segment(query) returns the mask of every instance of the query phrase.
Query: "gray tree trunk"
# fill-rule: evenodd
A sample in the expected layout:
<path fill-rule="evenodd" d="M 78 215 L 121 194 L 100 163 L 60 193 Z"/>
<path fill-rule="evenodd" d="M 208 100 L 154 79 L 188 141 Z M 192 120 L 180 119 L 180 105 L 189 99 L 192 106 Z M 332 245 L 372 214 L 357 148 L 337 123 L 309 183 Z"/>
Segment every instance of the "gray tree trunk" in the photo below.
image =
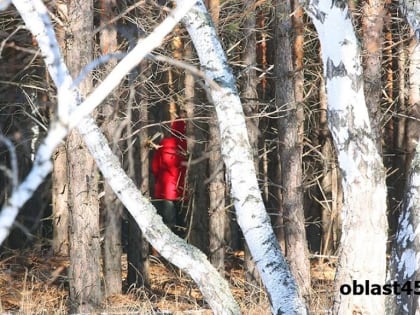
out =
<path fill-rule="evenodd" d="M 293 47 L 291 11 L 291 1 L 278 0 L 276 4 L 275 36 L 276 40 L 275 66 L 276 88 L 276 108 L 284 113 L 279 120 L 279 126 L 278 131 L 281 160 L 281 174 L 283 221 L 285 233 L 285 250 L 292 272 L 297 280 L 298 285 L 302 295 L 309 300 L 311 285 L 308 245 L 307 247 L 303 201 L 302 171 L 303 127 L 304 118 L 302 104 L 297 102 L 296 98 L 303 99 L 296 89 L 294 80 Z"/>
<path fill-rule="evenodd" d="M 122 290 L 122 282 L 121 259 L 122 252 L 121 239 L 121 233 L 122 223 L 121 219 L 122 211 L 122 203 L 117 199 L 109 185 L 105 182 L 104 187 L 104 195 L 103 199 L 104 209 L 104 231 L 103 254 L 104 284 L 105 295 L 121 294 Z M 115 5 L 115 1 L 111 0 L 100 0 L 101 27 L 105 27 L 100 31 L 100 42 L 101 50 L 103 55 L 115 53 L 118 49 L 117 36 L 117 29 L 115 25 L 108 22 L 113 18 L 113 12 Z M 108 140 L 112 145 L 114 153 L 118 156 L 122 154 L 118 149 L 117 141 L 120 139 L 114 139 L 119 126 L 118 115 L 118 102 L 115 93 L 108 97 L 101 111 L 104 121 L 102 126 L 105 134 Z M 107 73 L 116 65 L 116 61 L 112 60 L 105 65 L 105 72 Z"/>
<path fill-rule="evenodd" d="M 101 282 L 100 247 L 98 185 L 98 174 L 94 160 L 86 149 L 80 136 L 76 131 L 71 131 L 66 144 L 68 161 L 69 186 L 70 222 L 69 232 L 70 248 L 69 252 L 70 256 L 69 278 L 70 282 L 70 307 L 72 312 L 90 312 L 96 309 L 102 300 Z M 67 61 L 70 72 L 73 76 L 77 76 L 80 70 L 91 61 L 93 54 L 92 44 L 93 40 L 93 0 L 70 0 L 68 4 L 68 30 L 66 46 L 67 50 Z M 80 86 L 80 93 L 85 96 L 93 86 L 89 75 Z"/>
<path fill-rule="evenodd" d="M 67 165 L 67 152 L 64 144 L 62 144 L 57 148 L 53 158 L 53 171 L 51 176 L 52 180 L 52 213 L 53 217 L 52 221 L 53 225 L 53 234 L 52 247 L 54 254 L 62 256 L 68 256 L 69 252 L 69 240 L 68 227 L 69 223 L 68 190 Z M 63 27 L 58 27 L 57 34 L 61 50 L 65 53 L 65 31 Z M 56 3 L 56 12 L 60 13 L 62 19 L 66 19 L 65 15 L 67 11 L 67 6 L 62 3 Z M 51 108 L 51 116 L 55 116 L 55 110 Z"/>

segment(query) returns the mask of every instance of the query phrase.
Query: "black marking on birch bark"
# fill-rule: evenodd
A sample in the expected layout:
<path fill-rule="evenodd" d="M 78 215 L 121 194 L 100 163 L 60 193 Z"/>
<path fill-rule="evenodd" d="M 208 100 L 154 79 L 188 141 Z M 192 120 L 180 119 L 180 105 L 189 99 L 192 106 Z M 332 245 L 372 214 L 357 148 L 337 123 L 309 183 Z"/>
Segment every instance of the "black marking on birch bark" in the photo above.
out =
<path fill-rule="evenodd" d="M 333 0 L 331 3 L 331 9 L 334 6 L 340 9 L 340 10 L 344 10 L 347 6 L 347 0 Z"/>
<path fill-rule="evenodd" d="M 310 11 L 310 15 L 313 15 L 315 19 L 316 19 L 322 24 L 324 23 L 326 15 L 325 12 L 322 11 L 318 9 L 319 0 L 313 0 L 314 4 L 309 6 L 308 5 L 306 9 L 309 13 Z"/>
<path fill-rule="evenodd" d="M 334 65 L 333 61 L 329 58 L 327 59 L 326 68 L 326 75 L 327 79 L 331 79 L 330 80 L 336 77 L 344 77 L 348 75 L 346 68 L 342 61 L 336 66 Z"/>

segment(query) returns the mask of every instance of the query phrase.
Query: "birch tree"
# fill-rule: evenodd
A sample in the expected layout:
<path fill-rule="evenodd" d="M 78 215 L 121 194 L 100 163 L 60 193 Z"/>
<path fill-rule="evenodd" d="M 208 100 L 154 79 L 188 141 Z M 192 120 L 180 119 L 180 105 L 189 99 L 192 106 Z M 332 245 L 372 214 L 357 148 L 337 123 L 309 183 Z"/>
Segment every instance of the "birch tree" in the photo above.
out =
<path fill-rule="evenodd" d="M 381 158 L 377 150 L 370 123 L 363 90 L 363 77 L 360 59 L 360 48 L 354 31 L 346 1 L 311 1 L 306 1 L 305 9 L 314 24 L 320 40 L 328 102 L 328 123 L 334 142 L 342 175 L 342 182 L 344 201 L 342 212 L 343 230 L 335 283 L 334 314 L 348 314 L 352 313 L 371 314 L 385 314 L 385 301 L 383 296 L 359 295 L 341 295 L 339 289 L 342 284 L 351 284 L 353 280 L 364 282 L 367 278 L 373 283 L 384 284 L 386 274 L 386 250 L 387 232 L 385 175 Z"/>
<path fill-rule="evenodd" d="M 410 154 L 409 159 L 412 156 L 411 166 L 409 172 L 402 206 L 402 210 L 398 222 L 398 228 L 392 251 L 390 270 L 390 283 L 396 282 L 401 285 L 401 294 L 395 295 L 390 297 L 387 312 L 395 314 L 414 314 L 418 312 L 420 305 L 418 290 L 415 285 L 416 281 L 420 281 L 420 228 L 420 138 L 413 140 L 413 132 L 409 132 L 408 135 L 408 141 L 417 143 L 415 150 L 414 155 Z M 417 42 L 410 53 L 409 78 L 409 106 L 413 108 L 420 106 L 420 8 L 420 4 L 416 1 L 400 1 L 401 9 L 412 29 Z M 408 143 L 408 148 L 412 147 L 415 143 Z M 418 131 L 414 131 L 418 138 Z"/>
<path fill-rule="evenodd" d="M 159 46 L 165 36 L 191 7 L 193 3 L 187 2 L 173 10 L 166 20 L 159 25 L 151 35 L 138 43 L 136 47 L 117 65 L 111 73 L 83 102 L 80 106 L 76 107 L 81 101 L 81 96 L 73 86 L 73 81 L 69 74 L 66 66 L 62 60 L 52 25 L 49 19 L 47 10 L 41 1 L 17 0 L 13 3 L 23 18 L 27 27 L 35 37 L 44 57 L 47 68 L 57 88 L 58 94 L 58 116 L 51 126 L 47 136 L 37 152 L 33 167 L 27 178 L 19 186 L 14 187 L 12 195 L 3 208 L 0 214 L 0 244 L 6 238 L 20 207 L 33 193 L 36 188 L 51 170 L 52 164 L 50 159 L 53 151 L 64 138 L 70 129 L 77 125 L 79 132 L 83 137 L 87 146 L 94 157 L 98 166 L 111 187 L 139 225 L 148 241 L 166 258 L 172 263 L 190 275 L 197 284 L 213 311 L 218 314 L 239 314 L 239 307 L 233 299 L 226 282 L 211 265 L 199 250 L 187 244 L 170 232 L 169 228 L 164 225 L 161 218 L 147 198 L 143 197 L 133 182 L 122 169 L 117 158 L 112 152 L 103 134 L 90 117 L 86 117 L 118 84 L 130 70 L 149 52 L 154 48 Z"/>
<path fill-rule="evenodd" d="M 269 296 L 273 314 L 305 314 L 306 310 L 302 299 L 299 295 L 295 281 L 281 252 L 262 199 L 258 184 L 253 160 L 252 149 L 249 142 L 244 115 L 232 72 L 228 65 L 226 56 L 218 39 L 210 17 L 202 1 L 197 1 L 192 10 L 184 17 L 183 22 L 192 40 L 200 60 L 200 64 L 207 77 L 213 80 L 219 87 L 210 87 L 210 95 L 216 111 L 221 139 L 221 150 L 231 188 L 231 195 L 233 200 L 238 221 Z M 177 4 L 181 6 L 187 1 L 178 0 Z"/>

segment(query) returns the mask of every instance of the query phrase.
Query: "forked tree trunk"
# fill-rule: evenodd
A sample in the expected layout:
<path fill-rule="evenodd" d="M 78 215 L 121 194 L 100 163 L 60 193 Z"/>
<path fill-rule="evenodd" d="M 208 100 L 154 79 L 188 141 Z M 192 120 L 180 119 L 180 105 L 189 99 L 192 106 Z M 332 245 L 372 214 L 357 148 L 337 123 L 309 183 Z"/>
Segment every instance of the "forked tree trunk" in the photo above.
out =
<path fill-rule="evenodd" d="M 98 174 L 94 160 L 86 149 L 79 134 L 73 130 L 69 135 L 66 146 L 68 159 L 70 222 L 70 265 L 69 270 L 71 311 L 80 313 L 94 311 L 99 305 L 102 299 L 101 282 L 99 215 L 98 188 Z M 67 48 L 67 60 L 70 72 L 73 76 L 77 76 L 83 67 L 91 61 L 93 54 L 93 36 L 92 32 L 93 26 L 93 1 L 77 0 L 70 0 L 68 4 L 68 22 L 69 30 Z M 92 88 L 91 76 L 88 76 L 80 86 L 80 93 L 85 96 Z"/>
<path fill-rule="evenodd" d="M 197 1 L 194 6 L 182 20 L 188 31 L 196 49 L 203 69 L 207 77 L 213 80 L 218 86 L 211 85 L 210 95 L 216 110 L 222 143 L 222 155 L 231 187 L 231 193 L 239 223 L 268 293 L 274 314 L 306 314 L 306 308 L 298 292 L 295 281 L 281 252 L 267 214 L 258 185 L 253 159 L 241 103 L 235 85 L 235 81 L 225 55 L 204 5 L 202 1 Z M 176 4 L 181 5 L 186 1 L 178 0 Z"/>
<path fill-rule="evenodd" d="M 385 301 L 383 295 L 344 295 L 340 293 L 340 286 L 356 281 L 363 284 L 367 278 L 373 283 L 384 284 L 386 273 L 386 244 L 387 240 L 386 195 L 385 175 L 381 158 L 376 148 L 375 140 L 372 136 L 369 118 L 363 91 L 363 76 L 360 61 L 360 51 L 346 3 L 341 1 L 309 1 L 305 7 L 314 24 L 320 39 L 328 100 L 329 127 L 332 133 L 342 175 L 342 183 L 344 196 L 343 215 L 343 228 L 335 284 L 335 293 L 334 314 L 349 314 L 353 313 L 372 314 L 385 314 Z"/>
<path fill-rule="evenodd" d="M 284 113 L 279 120 L 279 141 L 281 161 L 282 209 L 285 234 L 285 250 L 292 272 L 297 280 L 298 286 L 303 296 L 309 301 L 311 285 L 308 247 L 306 239 L 305 222 L 303 204 L 302 169 L 303 129 L 303 122 L 304 118 L 302 104 L 298 100 L 302 101 L 303 96 L 301 88 L 297 88 L 294 81 L 293 48 L 291 10 L 291 1 L 279 0 L 276 4 L 276 18 L 275 35 L 277 43 L 275 56 L 276 98 L 276 108 Z"/>

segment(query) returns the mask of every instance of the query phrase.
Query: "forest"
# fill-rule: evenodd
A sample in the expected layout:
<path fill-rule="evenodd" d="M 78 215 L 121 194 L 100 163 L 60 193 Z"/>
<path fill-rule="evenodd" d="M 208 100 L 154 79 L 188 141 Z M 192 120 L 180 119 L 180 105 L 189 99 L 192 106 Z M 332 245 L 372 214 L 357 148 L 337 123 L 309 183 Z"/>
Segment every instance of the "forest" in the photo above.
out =
<path fill-rule="evenodd" d="M 0 312 L 22 314 L 416 314 L 420 311 L 420 146 L 420 2 L 416 0 L 120 0 L 0 0 Z"/>

